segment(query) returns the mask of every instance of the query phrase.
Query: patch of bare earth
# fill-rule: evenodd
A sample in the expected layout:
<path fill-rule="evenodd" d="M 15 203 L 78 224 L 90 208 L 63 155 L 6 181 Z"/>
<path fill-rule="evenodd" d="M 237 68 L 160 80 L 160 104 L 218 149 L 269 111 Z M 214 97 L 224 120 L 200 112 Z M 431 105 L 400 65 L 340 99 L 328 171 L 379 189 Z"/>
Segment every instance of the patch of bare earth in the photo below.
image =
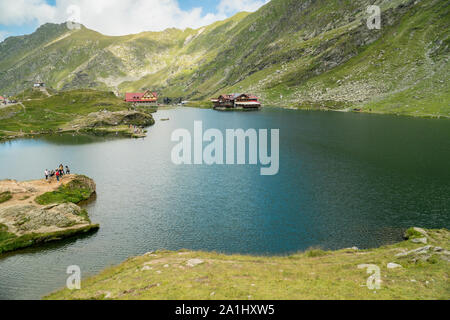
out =
<path fill-rule="evenodd" d="M 82 216 L 82 209 L 77 205 L 70 203 L 43 205 L 38 204 L 35 200 L 38 196 L 48 192 L 56 191 L 62 185 L 66 185 L 75 179 L 76 175 L 69 175 L 63 177 L 59 183 L 54 179 L 47 181 L 45 179 L 32 181 L 21 182 L 13 180 L 4 180 L 0 181 L 0 193 L 5 192 L 11 192 L 12 198 L 0 205 L 0 224 L 8 226 L 8 232 L 21 236 L 30 233 L 47 233 L 68 230 L 78 230 L 91 224 Z"/>

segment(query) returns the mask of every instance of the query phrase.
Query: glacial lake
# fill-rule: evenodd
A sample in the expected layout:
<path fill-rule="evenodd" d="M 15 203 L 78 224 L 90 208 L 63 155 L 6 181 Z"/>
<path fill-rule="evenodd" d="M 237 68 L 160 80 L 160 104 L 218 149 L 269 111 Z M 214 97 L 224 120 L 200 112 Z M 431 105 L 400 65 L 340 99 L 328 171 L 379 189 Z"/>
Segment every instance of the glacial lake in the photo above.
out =
<path fill-rule="evenodd" d="M 37 299 L 65 285 L 67 277 L 66 268 L 71 265 L 80 265 L 83 277 L 96 274 L 106 267 L 118 264 L 130 257 L 161 249 L 177 250 L 182 248 L 233 253 L 268 255 L 284 255 L 314 247 L 337 249 L 349 247 L 369 248 L 401 241 L 402 232 L 409 227 L 450 228 L 450 120 L 417 119 L 406 117 L 330 112 L 314 112 L 266 108 L 259 112 L 237 112 L 227 113 L 191 108 L 178 108 L 160 111 L 155 115 L 156 120 L 170 117 L 170 121 L 159 121 L 149 129 L 148 137 L 140 140 L 65 136 L 54 136 L 0 143 L 0 179 L 32 180 L 42 178 L 44 168 L 52 169 L 61 163 L 69 165 L 73 172 L 88 175 L 97 182 L 97 198 L 86 205 L 92 221 L 101 225 L 99 233 L 4 255 L 0 259 L 0 299 Z M 171 151 L 176 144 L 170 140 L 173 130 L 181 128 L 192 130 L 196 120 L 203 121 L 204 129 L 280 129 L 280 172 L 274 176 L 260 176 L 260 166 L 245 165 L 241 166 L 175 166 L 171 160 Z"/>

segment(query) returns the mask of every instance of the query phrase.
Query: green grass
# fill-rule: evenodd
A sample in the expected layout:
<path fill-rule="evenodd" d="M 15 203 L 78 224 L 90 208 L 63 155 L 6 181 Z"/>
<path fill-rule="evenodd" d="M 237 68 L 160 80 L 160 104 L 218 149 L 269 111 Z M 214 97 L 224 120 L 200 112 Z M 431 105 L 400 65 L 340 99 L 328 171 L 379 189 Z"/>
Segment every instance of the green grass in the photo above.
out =
<path fill-rule="evenodd" d="M 11 199 L 12 197 L 12 196 L 11 192 L 7 191 L 6 192 L 0 193 L 0 204 L 5 202 Z"/>
<path fill-rule="evenodd" d="M 183 250 L 177 252 L 167 251 L 160 251 L 129 259 L 120 265 L 106 269 L 100 274 L 82 281 L 81 290 L 72 291 L 63 289 L 46 297 L 51 300 L 73 299 L 164 300 L 248 300 L 347 299 L 382 300 L 413 299 L 437 299 L 448 300 L 450 296 L 448 284 L 449 270 L 449 262 L 444 260 L 441 255 L 435 254 L 426 259 L 415 261 L 410 258 L 395 257 L 398 252 L 416 249 L 422 246 L 409 241 L 368 250 L 358 250 L 348 249 L 326 252 L 317 250 L 285 256 L 260 256 L 228 255 L 212 252 L 198 252 Z M 363 264 L 372 264 L 378 266 L 381 272 L 381 290 L 369 290 L 366 285 L 369 275 L 366 269 L 357 267 Z M 428 230 L 430 245 L 449 250 L 450 232 L 445 230 Z M 192 259 L 200 259 L 203 263 L 190 268 L 187 262 Z M 398 269 L 388 269 L 387 264 L 393 262 L 403 265 Z"/>
<path fill-rule="evenodd" d="M 72 203 L 77 204 L 81 202 L 89 199 L 94 191 L 81 179 L 77 177 L 72 181 L 65 185 L 60 186 L 57 190 L 52 192 L 48 192 L 36 197 L 35 201 L 41 205 L 57 204 L 64 203 Z"/>
<path fill-rule="evenodd" d="M 57 241 L 68 238 L 97 231 L 99 229 L 99 225 L 90 225 L 75 229 L 64 230 L 55 232 L 41 234 L 39 233 L 33 233 L 24 235 L 19 237 L 11 233 L 2 240 L 1 224 L 0 226 L 0 254 L 42 244 L 50 242 Z"/>
<path fill-rule="evenodd" d="M 211 109 L 213 106 L 211 102 L 211 101 L 204 100 L 202 101 L 189 101 L 186 105 L 186 107 L 189 107 L 203 109 Z"/>
<path fill-rule="evenodd" d="M 5 135 L 19 134 L 20 133 L 31 135 L 41 133 L 51 133 L 56 132 L 62 127 L 68 123 L 80 117 L 91 113 L 105 110 L 113 112 L 127 110 L 129 106 L 121 99 L 116 97 L 112 92 L 107 92 L 91 90 L 75 90 L 60 92 L 50 97 L 23 102 L 25 109 L 21 107 L 15 107 L 15 115 L 2 118 L 0 113 L 0 131 Z"/>
<path fill-rule="evenodd" d="M 6 225 L 0 224 L 0 243 L 2 243 L 4 241 L 15 238 L 17 236 L 13 234 L 8 232 L 8 227 Z"/>
<path fill-rule="evenodd" d="M 423 238 L 424 236 L 424 235 L 413 228 L 409 228 L 411 229 L 406 230 L 404 237 L 404 238 L 409 240 L 417 238 Z"/>
<path fill-rule="evenodd" d="M 40 100 L 48 98 L 48 96 L 43 92 L 37 89 L 29 88 L 16 95 L 13 99 L 16 100 L 20 101 L 33 100 Z M 57 93 L 54 89 L 50 88 L 46 88 L 47 92 L 51 95 L 53 95 Z"/>
<path fill-rule="evenodd" d="M 73 190 L 68 188 L 65 186 L 60 186 L 57 191 L 49 192 L 42 195 L 36 198 L 36 202 L 41 205 L 55 204 L 60 203 L 68 203 L 68 202 L 77 204 L 82 201 L 89 199 L 91 194 L 90 190 L 86 189 Z"/>
<path fill-rule="evenodd" d="M 306 251 L 305 254 L 308 257 L 319 257 L 327 255 L 327 252 L 321 249 L 310 249 Z"/>

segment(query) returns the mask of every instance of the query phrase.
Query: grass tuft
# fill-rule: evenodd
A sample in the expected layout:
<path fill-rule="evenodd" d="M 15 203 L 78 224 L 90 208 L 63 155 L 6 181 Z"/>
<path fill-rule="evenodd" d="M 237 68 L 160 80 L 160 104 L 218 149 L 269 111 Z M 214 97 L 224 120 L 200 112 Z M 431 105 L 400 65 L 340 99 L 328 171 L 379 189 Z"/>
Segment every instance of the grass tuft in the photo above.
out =
<path fill-rule="evenodd" d="M 82 176 L 78 176 L 73 180 L 65 185 L 60 186 L 56 191 L 50 192 L 45 193 L 37 197 L 35 200 L 38 204 L 43 205 L 55 204 L 66 203 L 72 203 L 77 204 L 83 201 L 88 200 L 95 191 L 94 187 L 88 183 L 89 178 Z"/>
<path fill-rule="evenodd" d="M 11 192 L 7 191 L 6 192 L 0 193 L 0 204 L 5 202 L 11 199 L 12 197 L 12 196 Z"/>
<path fill-rule="evenodd" d="M 314 257 L 320 257 L 324 256 L 328 254 L 327 252 L 321 249 L 316 248 L 312 248 L 308 250 L 305 253 L 306 256 L 309 257 L 313 258 Z"/>

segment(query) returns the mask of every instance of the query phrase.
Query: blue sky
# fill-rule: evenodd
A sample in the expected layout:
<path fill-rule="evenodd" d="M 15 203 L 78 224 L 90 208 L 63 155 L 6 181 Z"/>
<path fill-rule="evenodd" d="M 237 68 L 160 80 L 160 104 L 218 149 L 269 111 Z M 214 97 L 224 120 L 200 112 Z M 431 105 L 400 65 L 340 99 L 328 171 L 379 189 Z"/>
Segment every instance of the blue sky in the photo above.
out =
<path fill-rule="evenodd" d="M 215 12 L 217 8 L 219 1 L 215 0 L 183 0 L 179 1 L 180 6 L 183 10 L 187 10 L 193 7 L 202 7 L 204 8 L 206 12 L 211 13 Z"/>
<path fill-rule="evenodd" d="M 78 21 L 90 28 L 108 35 L 122 35 L 147 31 L 159 31 L 171 27 L 184 28 L 188 27 L 197 28 L 231 16 L 239 11 L 255 11 L 270 0 L 12 0 L 0 0 L 0 41 L 7 37 L 32 33 L 38 26 L 47 22 L 60 23 L 70 20 Z"/>

